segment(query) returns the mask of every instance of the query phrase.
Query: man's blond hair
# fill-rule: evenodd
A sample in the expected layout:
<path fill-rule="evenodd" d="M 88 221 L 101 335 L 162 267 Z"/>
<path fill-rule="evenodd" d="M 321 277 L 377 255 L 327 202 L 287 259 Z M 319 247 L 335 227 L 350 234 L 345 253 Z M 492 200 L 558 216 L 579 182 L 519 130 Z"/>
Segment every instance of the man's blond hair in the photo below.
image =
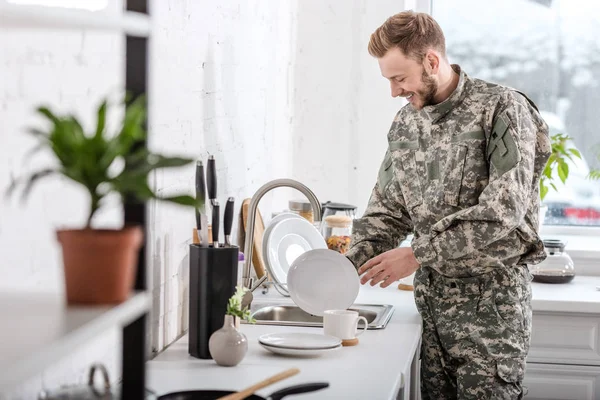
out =
<path fill-rule="evenodd" d="M 391 47 L 398 47 L 405 55 L 414 59 L 418 62 L 422 62 L 425 55 L 429 49 L 437 50 L 445 59 L 445 37 L 441 28 L 437 22 L 429 15 L 425 13 L 418 13 L 411 11 L 404 11 L 390 17 L 378 28 L 373 33 L 370 38 L 368 49 L 369 53 L 373 56 L 379 58 L 383 57 Z"/>

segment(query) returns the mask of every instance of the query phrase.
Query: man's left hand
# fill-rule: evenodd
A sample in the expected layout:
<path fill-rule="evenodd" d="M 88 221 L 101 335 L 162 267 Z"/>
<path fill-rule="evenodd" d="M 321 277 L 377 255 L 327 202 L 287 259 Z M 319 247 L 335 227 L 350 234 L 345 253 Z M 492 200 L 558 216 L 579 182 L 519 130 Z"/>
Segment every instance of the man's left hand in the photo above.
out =
<path fill-rule="evenodd" d="M 408 247 L 404 247 L 391 250 L 381 254 L 371 259 L 358 269 L 359 276 L 366 272 L 366 273 L 361 279 L 361 284 L 365 285 L 370 279 L 372 287 L 383 281 L 380 287 L 385 288 L 394 282 L 410 275 L 418 269 L 420 265 L 414 256 L 412 248 Z"/>

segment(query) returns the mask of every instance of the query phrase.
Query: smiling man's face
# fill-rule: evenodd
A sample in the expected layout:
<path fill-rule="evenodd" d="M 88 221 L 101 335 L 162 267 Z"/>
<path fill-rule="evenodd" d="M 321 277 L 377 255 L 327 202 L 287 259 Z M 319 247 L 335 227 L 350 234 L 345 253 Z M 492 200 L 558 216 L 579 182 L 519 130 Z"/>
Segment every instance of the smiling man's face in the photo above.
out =
<path fill-rule="evenodd" d="M 423 64 L 419 63 L 412 58 L 405 56 L 399 48 L 393 47 L 382 57 L 377 59 L 378 61 L 382 75 L 389 80 L 391 88 L 391 93 L 392 97 L 405 97 L 415 109 L 419 110 L 428 105 L 433 104 L 433 100 L 438 88 L 438 83 L 437 76 L 432 72 L 428 72 Z M 429 62 L 426 56 L 424 63 Z"/>

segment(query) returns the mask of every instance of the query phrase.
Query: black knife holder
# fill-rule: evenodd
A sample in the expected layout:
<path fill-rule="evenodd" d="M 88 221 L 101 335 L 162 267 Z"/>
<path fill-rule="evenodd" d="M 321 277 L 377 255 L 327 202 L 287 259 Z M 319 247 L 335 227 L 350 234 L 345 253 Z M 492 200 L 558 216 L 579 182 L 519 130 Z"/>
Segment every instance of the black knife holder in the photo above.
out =
<path fill-rule="evenodd" d="M 202 359 L 211 359 L 208 343 L 211 335 L 223 326 L 227 305 L 230 298 L 235 292 L 238 272 L 238 260 L 239 250 L 238 246 L 222 247 L 202 247 L 197 244 L 190 244 L 189 291 L 189 327 L 188 334 L 189 338 L 188 351 L 191 356 Z"/>

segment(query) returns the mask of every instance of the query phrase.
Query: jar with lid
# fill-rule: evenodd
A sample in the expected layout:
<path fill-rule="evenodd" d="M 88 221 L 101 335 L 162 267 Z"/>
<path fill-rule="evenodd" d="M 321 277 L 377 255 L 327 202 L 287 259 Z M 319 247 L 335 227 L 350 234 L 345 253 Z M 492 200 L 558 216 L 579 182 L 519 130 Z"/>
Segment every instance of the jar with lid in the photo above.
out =
<path fill-rule="evenodd" d="M 357 207 L 351 204 L 337 203 L 328 201 L 322 204 L 322 220 L 328 216 L 333 215 L 344 215 L 350 217 L 353 221 L 356 217 L 356 211 Z"/>
<path fill-rule="evenodd" d="M 570 256 L 564 251 L 566 243 L 560 240 L 543 240 L 547 258 L 540 263 L 532 266 L 530 270 L 533 276 L 533 282 L 550 283 L 569 283 L 575 276 L 575 266 Z"/>
<path fill-rule="evenodd" d="M 310 202 L 303 200 L 290 200 L 288 204 L 289 208 L 291 212 L 301 216 L 306 219 L 312 224 L 314 224 L 314 216 L 312 206 Z"/>
<path fill-rule="evenodd" d="M 329 215 L 323 219 L 322 230 L 322 234 L 326 241 L 328 248 L 343 254 L 347 252 L 350 246 L 352 227 L 352 220 L 349 216 L 341 215 Z"/>

